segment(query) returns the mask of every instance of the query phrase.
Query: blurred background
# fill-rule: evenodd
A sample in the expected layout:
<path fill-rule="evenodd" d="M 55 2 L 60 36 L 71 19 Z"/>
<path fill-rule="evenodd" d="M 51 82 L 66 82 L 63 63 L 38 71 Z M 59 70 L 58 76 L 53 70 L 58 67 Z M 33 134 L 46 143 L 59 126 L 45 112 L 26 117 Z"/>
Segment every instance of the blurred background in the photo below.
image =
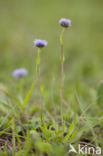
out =
<path fill-rule="evenodd" d="M 13 142 L 13 151 L 20 149 L 21 151 L 23 145 L 21 142 L 21 147 L 15 147 L 15 138 L 16 140 L 16 144 L 20 145 L 19 139 L 19 135 L 23 135 L 27 133 L 27 140 L 24 149 L 28 146 L 25 156 L 28 152 L 31 146 L 33 152 L 36 149 L 32 148 L 32 143 L 28 144 L 29 135 L 34 141 L 39 136 L 31 131 L 36 129 L 40 134 L 41 138 L 44 140 L 50 140 L 50 144 L 53 145 L 53 151 L 60 149 L 60 153 L 56 155 L 63 155 L 61 151 L 61 147 L 67 150 L 69 142 L 71 144 L 72 138 L 78 141 L 74 141 L 73 145 L 81 141 L 83 142 L 83 145 L 91 143 L 93 145 L 103 147 L 103 92 L 103 0 L 0 0 L 0 115 L 0 127 L 1 131 L 0 135 L 4 136 L 0 144 L 5 150 L 4 141 L 7 146 L 10 139 L 10 151 L 12 148 L 11 146 Z M 26 109 L 22 106 L 25 102 L 24 98 L 27 93 L 28 92 L 33 80 L 36 80 L 36 65 L 37 49 L 32 42 L 36 39 L 40 39 L 47 40 L 48 46 L 42 49 L 41 56 L 41 62 L 40 66 L 41 70 L 41 79 L 42 89 L 44 116 L 48 125 L 43 128 L 39 122 L 40 114 L 39 112 L 40 108 L 40 99 L 38 87 L 35 85 L 31 95 L 26 97 L 27 103 Z M 65 128 L 67 133 L 63 134 L 68 138 L 60 137 L 62 134 L 61 128 L 60 109 L 60 52 L 60 36 L 62 28 L 59 24 L 60 18 L 69 18 L 72 22 L 72 27 L 66 29 L 64 37 L 65 73 L 65 81 L 63 91 L 63 106 L 62 110 L 65 123 L 62 128 Z M 14 80 L 11 73 L 18 68 L 26 68 L 29 74 L 24 79 Z M 42 153 L 42 144 L 37 143 L 37 147 Z M 43 144 L 45 148 L 51 151 L 49 144 L 46 146 Z M 56 142 L 58 146 L 64 144 L 67 146 L 61 146 L 57 149 Z M 13 139 L 9 136 L 11 132 L 13 132 Z M 12 131 L 8 129 L 13 123 Z M 18 131 L 17 140 L 14 133 L 15 135 Z M 56 120 L 58 124 L 54 124 Z M 6 131 L 9 132 L 6 136 Z M 76 134 L 78 129 L 78 135 Z M 61 138 L 63 139 L 63 144 L 61 139 Z M 30 128 L 30 133 L 28 132 Z M 22 142 L 24 142 L 24 138 Z"/>
<path fill-rule="evenodd" d="M 37 49 L 34 47 L 33 40 L 36 39 L 44 39 L 48 41 L 48 47 L 44 48 L 41 54 L 41 71 L 43 82 L 49 87 L 54 79 L 58 80 L 60 71 L 60 50 L 59 37 L 61 32 L 61 28 L 58 23 L 61 17 L 70 18 L 72 22 L 72 27 L 66 30 L 64 40 L 65 64 L 66 83 L 68 88 L 70 82 L 74 84 L 78 81 L 87 85 L 96 85 L 99 81 L 103 79 L 103 0 L 78 0 L 80 1 L 74 0 L 15 0 L 0 0 L 0 82 L 10 86 L 13 80 L 12 76 L 12 72 L 14 69 L 23 67 L 29 69 L 29 74 L 26 79 L 27 83 L 31 83 L 31 80 L 36 77 L 35 66 L 37 53 Z"/>

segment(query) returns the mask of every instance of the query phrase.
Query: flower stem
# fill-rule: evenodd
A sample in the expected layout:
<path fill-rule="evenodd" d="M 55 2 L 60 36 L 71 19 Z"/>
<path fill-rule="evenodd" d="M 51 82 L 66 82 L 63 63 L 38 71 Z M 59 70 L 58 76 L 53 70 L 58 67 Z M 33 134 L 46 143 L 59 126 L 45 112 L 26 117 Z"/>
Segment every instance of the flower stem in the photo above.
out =
<path fill-rule="evenodd" d="M 41 88 L 40 75 L 40 54 L 41 50 L 42 49 L 38 48 L 37 62 L 36 66 L 37 78 L 39 91 L 40 97 L 41 113 L 41 121 L 43 125 L 43 102 Z"/>
<path fill-rule="evenodd" d="M 19 85 L 20 90 L 20 94 L 23 98 L 23 83 L 24 83 L 22 78 L 21 77 Z"/>
<path fill-rule="evenodd" d="M 61 69 L 60 82 L 60 103 L 61 107 L 60 105 L 61 116 L 61 120 L 63 131 L 64 133 L 64 126 L 63 113 L 63 89 L 64 79 L 63 81 L 64 77 L 64 59 L 63 46 L 63 39 L 65 28 L 63 28 L 61 34 L 60 38 L 61 50 L 61 61 L 60 59 L 61 63 Z"/>
<path fill-rule="evenodd" d="M 16 142 L 15 137 L 15 121 L 13 117 L 12 122 L 12 141 L 13 147 L 12 152 L 12 156 L 14 156 L 16 151 L 16 144 L 15 140 Z"/>

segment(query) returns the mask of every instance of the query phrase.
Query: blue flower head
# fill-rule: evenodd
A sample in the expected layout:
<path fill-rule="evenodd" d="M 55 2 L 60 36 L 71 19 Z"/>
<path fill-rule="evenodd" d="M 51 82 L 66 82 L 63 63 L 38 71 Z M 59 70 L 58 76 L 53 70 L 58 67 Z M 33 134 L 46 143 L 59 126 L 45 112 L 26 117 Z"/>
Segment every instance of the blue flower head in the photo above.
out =
<path fill-rule="evenodd" d="M 71 20 L 65 18 L 61 18 L 59 22 L 59 24 L 63 27 L 67 28 L 71 26 Z"/>
<path fill-rule="evenodd" d="M 15 69 L 12 74 L 13 77 L 17 79 L 25 76 L 29 73 L 28 72 L 25 68 L 18 68 L 20 69 Z"/>
<path fill-rule="evenodd" d="M 34 45 L 39 48 L 43 48 L 43 47 L 47 46 L 47 41 L 38 39 L 37 39 L 35 40 L 34 41 Z"/>

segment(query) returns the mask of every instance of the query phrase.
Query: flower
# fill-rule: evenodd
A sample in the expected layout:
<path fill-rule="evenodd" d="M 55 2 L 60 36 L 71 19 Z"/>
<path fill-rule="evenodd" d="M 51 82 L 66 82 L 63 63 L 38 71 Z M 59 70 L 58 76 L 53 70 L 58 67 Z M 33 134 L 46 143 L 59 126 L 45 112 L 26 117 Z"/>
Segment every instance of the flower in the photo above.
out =
<path fill-rule="evenodd" d="M 61 26 L 66 28 L 71 26 L 71 20 L 65 18 L 61 18 L 59 22 L 59 23 Z"/>
<path fill-rule="evenodd" d="M 42 48 L 46 46 L 47 46 L 47 41 L 38 39 L 34 41 L 34 45 L 37 47 Z"/>
<path fill-rule="evenodd" d="M 15 70 L 14 70 L 12 74 L 13 77 L 17 79 L 25 76 L 29 73 L 28 72 L 25 68 L 20 68 Z"/>

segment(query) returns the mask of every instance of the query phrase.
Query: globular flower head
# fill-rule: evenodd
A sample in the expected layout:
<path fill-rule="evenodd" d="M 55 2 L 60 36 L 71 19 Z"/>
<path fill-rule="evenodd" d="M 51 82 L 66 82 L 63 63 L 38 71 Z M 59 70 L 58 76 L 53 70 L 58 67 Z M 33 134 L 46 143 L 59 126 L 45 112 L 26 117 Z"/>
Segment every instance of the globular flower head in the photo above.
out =
<path fill-rule="evenodd" d="M 35 40 L 34 41 L 34 45 L 39 48 L 43 48 L 43 47 L 47 46 L 47 41 L 38 39 L 37 39 Z"/>
<path fill-rule="evenodd" d="M 71 20 L 65 18 L 61 18 L 59 22 L 59 24 L 63 27 L 67 28 L 71 26 Z"/>
<path fill-rule="evenodd" d="M 15 69 L 12 74 L 13 77 L 17 79 L 25 76 L 29 73 L 28 72 L 25 68 L 18 68 L 20 69 Z"/>

